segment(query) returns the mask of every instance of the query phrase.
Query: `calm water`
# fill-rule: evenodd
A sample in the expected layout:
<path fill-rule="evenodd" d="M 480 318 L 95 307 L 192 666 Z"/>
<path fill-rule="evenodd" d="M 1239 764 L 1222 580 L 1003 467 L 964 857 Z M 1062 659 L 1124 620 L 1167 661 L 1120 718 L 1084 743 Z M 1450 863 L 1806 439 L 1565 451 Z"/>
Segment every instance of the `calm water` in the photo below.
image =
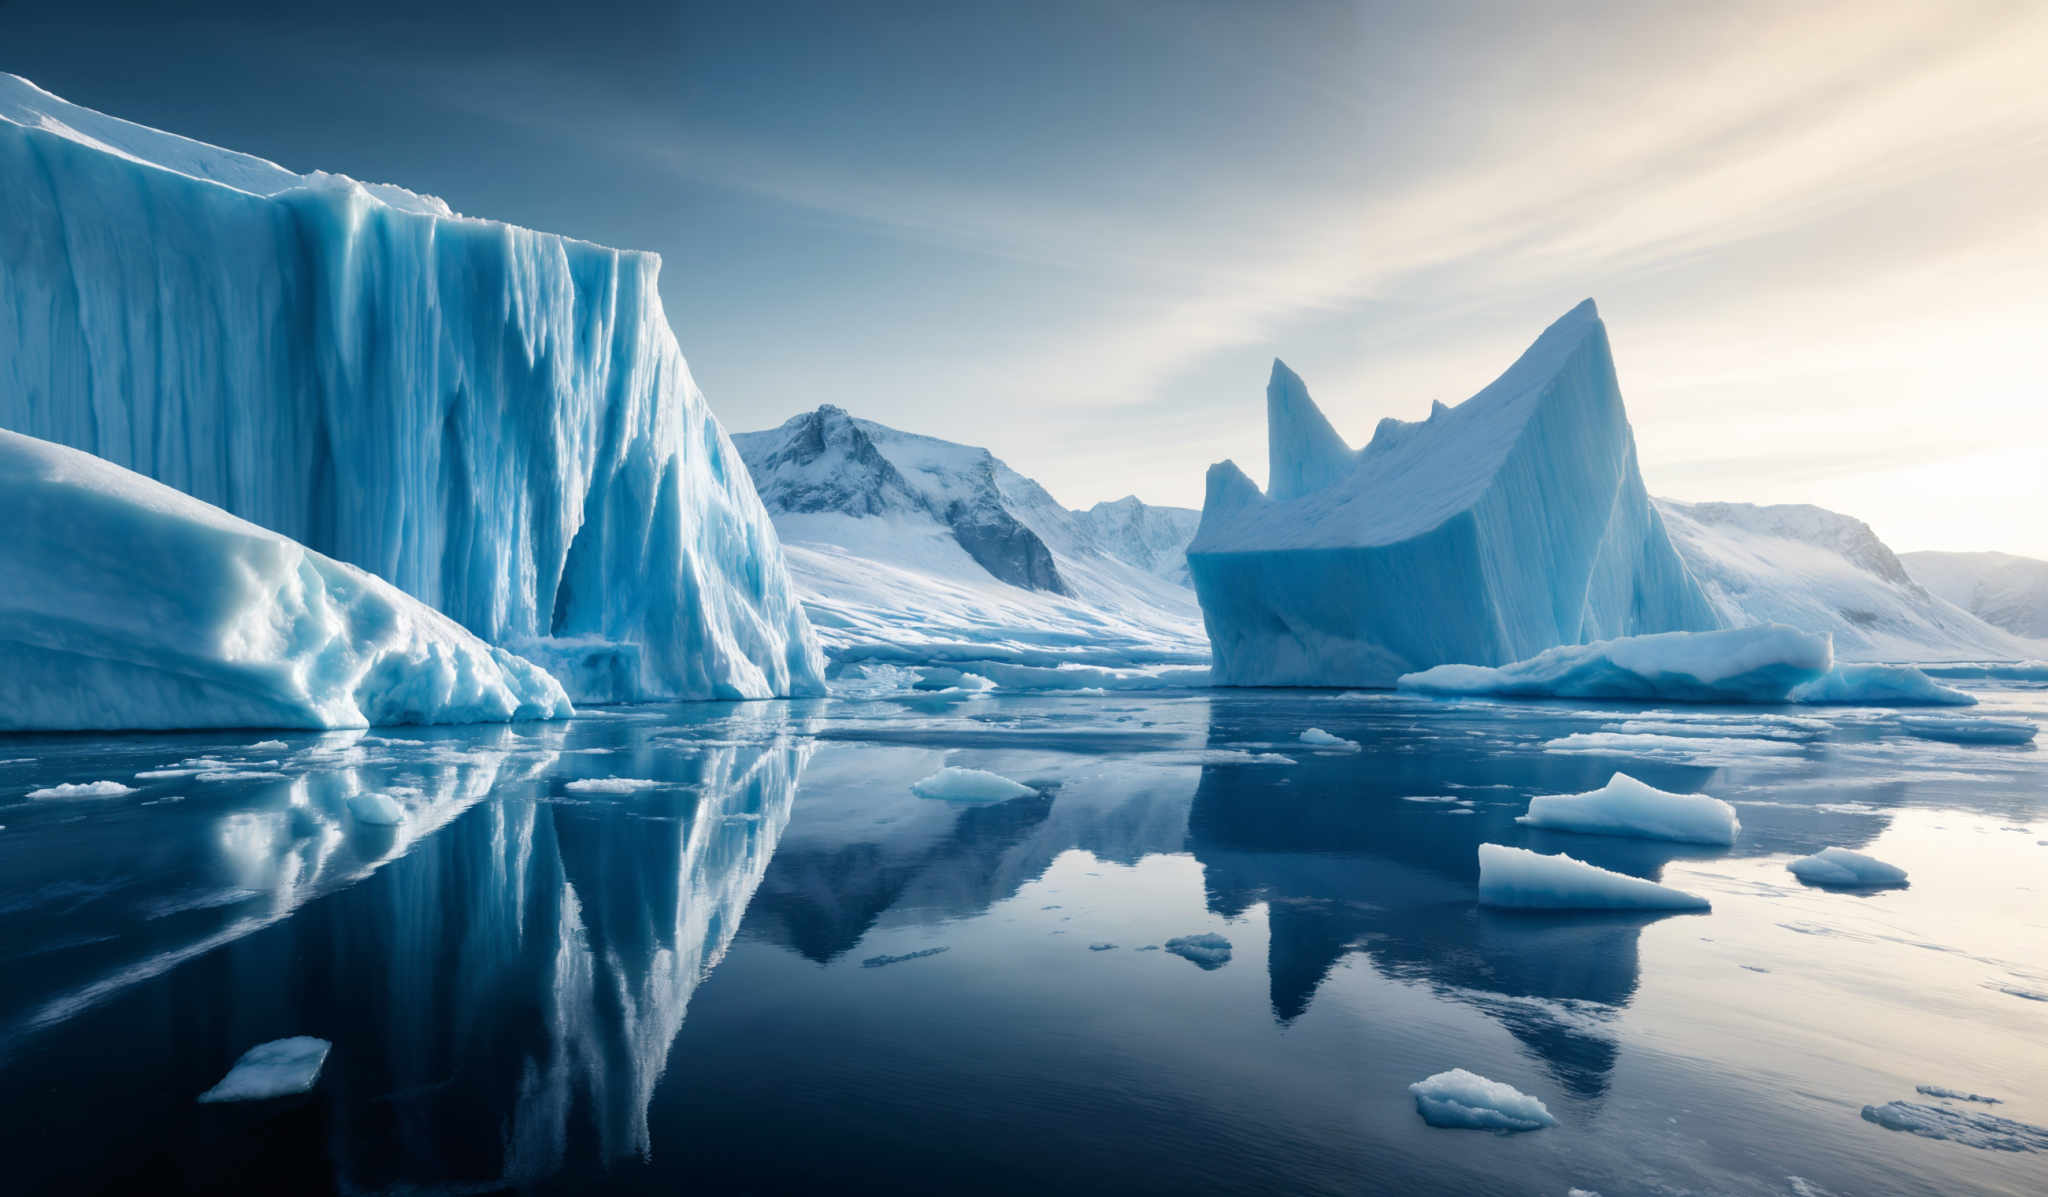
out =
<path fill-rule="evenodd" d="M 1755 711 L 1415 702 L 1396 698 L 1248 692 L 1206 695 L 881 700 L 598 711 L 567 725 L 347 735 L 0 738 L 0 1138 L 12 1191 L 348 1191 L 1549 1193 L 2043 1193 L 2048 1155 L 1928 1139 L 1866 1122 L 1860 1111 L 1936 1084 L 2004 1099 L 1951 1108 L 2048 1125 L 2048 753 L 1912 740 L 1882 711 L 1827 711 L 1819 724 L 1754 723 Z M 1706 894 L 1714 913 L 1660 918 L 1517 916 L 1475 908 L 1476 844 L 1489 840 L 1557 851 Z M 1592 789 L 1618 767 L 1666 789 L 1705 789 L 1737 804 L 1745 830 L 1732 852 L 1529 831 L 1513 822 L 1531 794 Z M 1516 1138 L 1428 1128 L 1405 1086 L 1449 1067 L 1466 1067 L 1541 1097 L 1560 1125 Z M 304 1097 L 232 1107 L 193 1102 L 248 1046 L 303 1033 L 335 1043 L 320 1084 Z M 1858 897 L 1800 886 L 1784 861 L 1833 843 L 1866 850 L 1911 871 L 1912 888 Z M 945 763 L 992 769 L 1039 787 L 1040 796 L 978 805 L 917 798 L 907 787 Z M 1606 730 L 1674 738 L 1625 741 L 1622 755 L 1557 751 L 1562 736 Z M 2048 690 L 1984 689 L 1986 711 L 2048 716 Z M 393 793 L 409 813 L 395 830 L 354 819 L 350 797 Z M 39 787 L 106 779 L 137 787 L 122 797 L 26 799 Z M 1202 932 L 1228 940 L 1228 960 L 1193 960 L 1163 945 Z M 1363 743 L 1357 754 L 1312 754 L 1295 741 L 1311 725 Z M 577 784 L 593 778 L 650 782 L 624 793 Z"/>

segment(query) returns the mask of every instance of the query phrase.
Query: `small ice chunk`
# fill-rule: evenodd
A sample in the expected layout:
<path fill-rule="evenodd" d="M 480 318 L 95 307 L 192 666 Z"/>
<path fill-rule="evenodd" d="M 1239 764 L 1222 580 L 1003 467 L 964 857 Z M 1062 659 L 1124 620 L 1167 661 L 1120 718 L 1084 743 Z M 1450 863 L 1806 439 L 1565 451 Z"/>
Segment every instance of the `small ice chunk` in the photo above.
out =
<path fill-rule="evenodd" d="M 1549 855 L 1488 842 L 1477 848 L 1480 866 L 1479 904 L 1504 908 L 1566 910 L 1709 910 L 1711 904 L 1704 898 L 1639 878 L 1599 868 L 1563 854 Z"/>
<path fill-rule="evenodd" d="M 1946 1099 L 1985 1104 L 2003 1104 L 2001 1099 L 1974 1093 L 1960 1091 L 1937 1085 L 1922 1084 L 1916 1086 L 1917 1092 L 1923 1095 Z"/>
<path fill-rule="evenodd" d="M 571 793 L 624 794 L 666 786 L 671 783 L 653 779 L 614 777 L 576 779 L 566 782 L 563 788 Z"/>
<path fill-rule="evenodd" d="M 1979 1111 L 1893 1100 L 1882 1105 L 1862 1107 L 1862 1119 L 1888 1129 L 1957 1143 L 1981 1149 L 2014 1152 L 2048 1151 L 2048 1129 Z"/>
<path fill-rule="evenodd" d="M 256 742 L 248 745 L 245 751 L 258 752 L 285 752 L 289 746 L 281 740 L 270 739 Z"/>
<path fill-rule="evenodd" d="M 995 773 L 971 768 L 949 766 L 911 785 L 911 791 L 921 797 L 966 802 L 1000 801 L 1035 795 L 1037 790 Z"/>
<path fill-rule="evenodd" d="M 1105 951 L 1116 950 L 1118 945 L 1114 943 L 1103 942 L 1089 944 L 1089 950 L 1093 952 L 1101 952 Z"/>
<path fill-rule="evenodd" d="M 1490 1130 L 1506 1133 L 1533 1131 L 1557 1125 L 1542 1101 L 1501 1082 L 1494 1081 L 1461 1068 L 1441 1072 L 1409 1086 L 1420 1115 L 1431 1127 Z"/>
<path fill-rule="evenodd" d="M 862 961 L 862 968 L 876 968 L 933 956 L 946 952 L 948 948 L 944 945 L 895 955 L 885 954 L 867 958 Z"/>
<path fill-rule="evenodd" d="M 1616 772 L 1602 789 L 1579 794 L 1534 796 L 1527 812 L 1516 821 L 1529 826 L 1591 834 L 1624 836 L 1723 846 L 1734 844 L 1741 825 L 1735 811 L 1728 803 L 1704 794 L 1679 794 L 1656 789 L 1624 773 Z"/>
<path fill-rule="evenodd" d="M 1232 944 L 1220 934 L 1210 932 L 1172 938 L 1165 942 L 1165 950 L 1190 961 L 1207 972 L 1217 969 L 1231 961 Z"/>
<path fill-rule="evenodd" d="M 1966 706 L 1975 704 L 1978 700 L 1966 692 L 1936 683 L 1920 670 L 1910 666 L 1862 664 L 1836 666 L 1823 676 L 1793 688 L 1790 701 L 1807 704 L 1902 706 Z"/>
<path fill-rule="evenodd" d="M 197 1098 L 202 1103 L 260 1100 L 307 1092 L 315 1084 L 331 1047 L 330 1041 L 306 1036 L 298 1036 L 264 1043 L 250 1049 L 241 1056 L 222 1080 Z"/>
<path fill-rule="evenodd" d="M 2025 744 L 2034 740 L 2037 734 L 2037 726 L 2029 720 L 1960 716 L 1925 715 L 1900 717 L 1899 724 L 1910 734 L 1919 738 L 1953 743 L 2011 745 Z"/>
<path fill-rule="evenodd" d="M 1817 853 L 1791 861 L 1787 867 L 1799 879 L 1809 884 L 1826 887 L 1867 888 L 1904 885 L 1908 881 L 1905 870 L 1863 854 L 1839 847 L 1827 847 Z"/>
<path fill-rule="evenodd" d="M 387 794 L 368 792 L 353 795 L 347 804 L 357 822 L 375 826 L 396 826 L 404 822 L 404 811 L 400 804 Z"/>
<path fill-rule="evenodd" d="M 67 799 L 117 797 L 135 792 L 135 788 L 110 780 L 80 783 L 64 783 L 31 791 L 25 796 L 29 799 Z"/>
<path fill-rule="evenodd" d="M 1360 744 L 1354 741 L 1339 737 L 1320 728 L 1312 727 L 1300 733 L 1300 742 L 1320 750 L 1343 752 L 1357 752 L 1361 750 Z"/>

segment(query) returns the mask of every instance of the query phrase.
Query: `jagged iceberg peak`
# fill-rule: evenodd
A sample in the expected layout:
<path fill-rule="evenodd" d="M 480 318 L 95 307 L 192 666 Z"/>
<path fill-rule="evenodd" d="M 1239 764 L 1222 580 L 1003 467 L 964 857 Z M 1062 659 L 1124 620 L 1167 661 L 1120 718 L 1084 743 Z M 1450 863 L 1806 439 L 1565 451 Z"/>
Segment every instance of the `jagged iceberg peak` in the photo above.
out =
<path fill-rule="evenodd" d="M 1322 489 L 1343 478 L 1357 463 L 1357 455 L 1348 447 L 1310 397 L 1302 379 L 1276 357 L 1267 390 L 1269 457 L 1269 497 L 1280 500 L 1293 499 Z"/>
<path fill-rule="evenodd" d="M 451 213 L 446 205 L 396 188 L 307 174 L 81 109 L 10 76 L 0 82 L 0 194 L 7 195 L 6 235 L 0 237 L 0 426 L 86 450 L 391 581 L 486 639 L 544 662 L 578 699 L 743 698 L 822 692 L 823 654 L 791 590 L 776 534 L 734 449 L 692 379 L 658 298 L 658 258 Z"/>
<path fill-rule="evenodd" d="M 1713 629 L 1721 622 L 1680 561 L 1643 487 L 1604 327 L 1590 299 L 1551 325 L 1498 379 L 1455 408 L 1437 404 L 1423 422 L 1384 420 L 1363 450 L 1349 455 L 1291 372 L 1278 367 L 1269 395 L 1273 446 L 1296 445 L 1302 461 L 1274 460 L 1272 492 L 1264 495 L 1230 462 L 1212 468 L 1201 525 L 1187 553 L 1215 653 L 1217 679 L 1224 684 L 1390 685 L 1400 673 L 1444 663 L 1500 665 L 1563 644 L 1652 632 Z"/>

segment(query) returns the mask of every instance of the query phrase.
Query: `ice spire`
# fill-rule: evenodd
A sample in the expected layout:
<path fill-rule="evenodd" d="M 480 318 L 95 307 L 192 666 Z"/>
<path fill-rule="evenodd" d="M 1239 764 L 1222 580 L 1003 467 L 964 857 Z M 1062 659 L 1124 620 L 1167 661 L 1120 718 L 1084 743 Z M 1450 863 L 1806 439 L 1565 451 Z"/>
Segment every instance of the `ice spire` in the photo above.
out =
<path fill-rule="evenodd" d="M 1276 357 L 1267 391 L 1269 432 L 1269 467 L 1268 498 L 1287 500 L 1319 490 L 1347 474 L 1357 458 L 1313 402 L 1299 376 Z"/>

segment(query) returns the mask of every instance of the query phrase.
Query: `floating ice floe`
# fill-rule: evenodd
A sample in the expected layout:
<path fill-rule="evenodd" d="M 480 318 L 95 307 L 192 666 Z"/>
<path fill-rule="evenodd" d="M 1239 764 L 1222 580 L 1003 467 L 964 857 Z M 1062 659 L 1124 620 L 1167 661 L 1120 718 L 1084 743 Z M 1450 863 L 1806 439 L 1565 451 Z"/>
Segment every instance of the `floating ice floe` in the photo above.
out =
<path fill-rule="evenodd" d="M 1839 847 L 1830 846 L 1812 855 L 1793 860 L 1787 867 L 1799 880 L 1818 886 L 1837 888 L 1872 888 L 1904 885 L 1908 882 L 1906 870 L 1863 854 Z"/>
<path fill-rule="evenodd" d="M 25 797 L 37 800 L 55 800 L 107 797 L 117 797 L 135 792 L 134 788 L 111 780 L 80 783 L 63 783 L 53 786 L 31 790 Z"/>
<path fill-rule="evenodd" d="M 1421 1116 L 1431 1127 L 1488 1130 L 1506 1133 L 1534 1131 L 1556 1125 L 1556 1121 L 1543 1102 L 1508 1085 L 1459 1068 L 1441 1072 L 1408 1086 Z"/>
<path fill-rule="evenodd" d="M 196 1098 L 200 1103 L 211 1103 L 260 1100 L 307 1092 L 315 1084 L 331 1048 L 330 1042 L 319 1038 L 300 1036 L 271 1041 L 251 1048 L 240 1057 L 222 1080 Z"/>
<path fill-rule="evenodd" d="M 1356 752 L 1362 749 L 1358 742 L 1339 737 L 1320 728 L 1313 727 L 1303 731 L 1299 737 L 1301 742 L 1318 750 L 1341 752 Z"/>
<path fill-rule="evenodd" d="M 2026 1153 L 2048 1151 L 2048 1129 L 1981 1111 L 1902 1101 L 1894 1101 L 1879 1105 L 1867 1105 L 1860 1111 L 1863 1119 L 1888 1129 L 1961 1144 L 1979 1149 Z"/>
<path fill-rule="evenodd" d="M 1211 932 L 1171 938 L 1164 944 L 1165 950 L 1190 961 L 1206 971 L 1218 969 L 1229 962 L 1232 956 L 1232 944 L 1220 934 Z"/>
<path fill-rule="evenodd" d="M 1704 794 L 1680 794 L 1660 790 L 1618 771 L 1602 789 L 1578 794 L 1533 796 L 1527 813 L 1516 820 L 1522 824 L 1555 830 L 1725 846 L 1734 844 L 1741 825 L 1735 811 L 1728 803 Z"/>
<path fill-rule="evenodd" d="M 673 783 L 653 779 L 614 777 L 576 779 L 566 782 L 563 788 L 568 792 L 590 794 L 624 794 L 668 786 Z"/>
<path fill-rule="evenodd" d="M 2036 738 L 2038 727 L 2030 720 L 1966 716 L 1919 715 L 1900 717 L 1898 721 L 1903 730 L 1919 738 L 1961 744 L 2016 745 L 2031 742 Z"/>
<path fill-rule="evenodd" d="M 899 954 L 883 954 L 864 959 L 861 963 L 863 968 L 877 968 L 938 955 L 949 950 L 945 945 Z"/>
<path fill-rule="evenodd" d="M 1567 697 L 1699 702 L 1783 702 L 1794 687 L 1824 675 L 1833 663 L 1829 639 L 1777 624 L 1706 632 L 1670 632 L 1554 647 L 1531 658 L 1499 667 L 1450 664 L 1400 676 L 1398 689 L 1433 694 L 1515 697 Z"/>
<path fill-rule="evenodd" d="M 964 767 L 949 766 L 911 785 L 911 791 L 921 797 L 952 801 L 973 802 L 1001 801 L 1035 795 L 1037 790 L 992 772 Z"/>
<path fill-rule="evenodd" d="M 1922 1095 L 1981 1104 L 2002 1104 L 2002 1099 L 1965 1091 L 1961 1091 L 1937 1085 L 1921 1084 L 1916 1086 L 1916 1091 Z"/>
<path fill-rule="evenodd" d="M 1482 905 L 1504 908 L 1550 910 L 1709 910 L 1711 904 L 1702 897 L 1635 877 L 1602 869 L 1564 854 L 1550 855 L 1488 842 L 1477 849 L 1480 866 L 1479 900 Z"/>
<path fill-rule="evenodd" d="M 1938 684 L 1919 668 L 1910 666 L 1867 664 L 1844 664 L 1836 666 L 1823 676 L 1798 686 L 1791 691 L 1790 701 L 1812 705 L 1937 706 L 1974 706 L 1978 700 L 1964 691 Z"/>

